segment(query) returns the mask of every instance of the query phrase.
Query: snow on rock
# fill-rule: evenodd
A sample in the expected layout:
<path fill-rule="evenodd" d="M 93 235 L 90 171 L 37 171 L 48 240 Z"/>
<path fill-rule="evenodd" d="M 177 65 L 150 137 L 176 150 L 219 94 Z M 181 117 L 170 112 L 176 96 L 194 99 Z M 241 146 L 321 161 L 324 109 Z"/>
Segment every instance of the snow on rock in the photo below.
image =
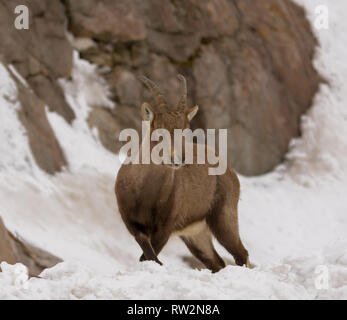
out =
<path fill-rule="evenodd" d="M 297 3 L 305 7 L 310 21 L 320 44 L 317 50 L 314 63 L 316 68 L 326 79 L 329 83 L 321 85 L 320 91 L 313 101 L 314 105 L 302 119 L 302 138 L 292 140 L 291 150 L 287 156 L 291 164 L 289 171 L 293 179 L 304 184 L 311 184 L 320 181 L 325 183 L 331 179 L 337 179 L 346 178 L 347 174 L 347 138 L 347 110 L 346 106 L 347 96 L 347 87 L 345 78 L 347 73 L 346 55 L 347 51 L 347 36 L 346 32 L 347 24 L 344 14 L 347 8 L 347 3 L 343 0 L 330 1 L 326 0 L 296 0 Z M 316 29 L 316 20 L 319 16 L 316 9 L 323 5 L 328 9 L 329 29 Z"/>
<path fill-rule="evenodd" d="M 9 71 L 0 62 L 0 142 L 0 152 L 1 156 L 0 163 L 0 174 L 1 182 L 9 187 L 14 187 L 13 180 L 18 177 L 22 180 L 38 185 L 48 181 L 47 176 L 44 172 L 40 170 L 35 161 L 31 152 L 25 130 L 23 126 L 18 118 L 17 113 L 20 107 L 20 103 L 17 98 L 17 87 Z M 18 76 L 13 66 L 9 67 L 14 76 Z"/>
<path fill-rule="evenodd" d="M 98 135 L 97 131 L 91 131 L 87 123 L 87 119 L 92 106 L 112 107 L 113 103 L 108 98 L 110 94 L 104 79 L 99 76 L 95 66 L 86 61 L 79 58 L 77 52 L 74 52 L 74 67 L 72 71 L 71 80 L 61 80 L 61 84 L 65 92 L 66 99 L 76 115 L 71 127 L 64 118 L 54 112 L 48 112 L 47 116 L 66 155 L 69 165 L 70 171 L 77 171 L 86 167 L 91 167 L 101 172 L 111 173 L 116 171 L 119 167 L 118 157 L 106 150 L 98 139 Z"/>

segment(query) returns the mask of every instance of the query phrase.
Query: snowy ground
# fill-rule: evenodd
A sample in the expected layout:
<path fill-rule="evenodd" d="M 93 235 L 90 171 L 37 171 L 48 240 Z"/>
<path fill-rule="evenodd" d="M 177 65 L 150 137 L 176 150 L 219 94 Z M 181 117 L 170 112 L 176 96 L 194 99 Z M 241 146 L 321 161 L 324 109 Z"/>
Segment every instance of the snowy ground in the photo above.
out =
<path fill-rule="evenodd" d="M 0 277 L 0 299 L 93 299 L 97 298 L 116 299 L 258 299 L 347 299 L 347 109 L 347 85 L 344 78 L 347 73 L 347 21 L 344 16 L 347 5 L 345 0 L 296 0 L 307 8 L 309 19 L 314 22 L 316 5 L 326 4 L 329 9 L 330 19 L 329 30 L 315 30 L 322 47 L 317 52 L 315 63 L 317 69 L 329 79 L 330 85 L 323 85 L 314 102 L 314 106 L 302 121 L 303 137 L 293 141 L 286 163 L 270 174 L 255 178 L 241 178 L 240 227 L 243 240 L 255 268 L 251 270 L 235 266 L 232 257 L 217 243 L 217 249 L 228 263 L 227 267 L 215 275 L 203 269 L 178 239 L 172 238 L 159 257 L 166 264 L 162 267 L 151 262 L 139 263 L 140 249 L 125 229 L 118 214 L 113 189 L 119 163 L 117 157 L 105 150 L 98 141 L 97 132 L 90 132 L 85 121 L 90 105 L 110 106 L 105 85 L 98 77 L 93 66 L 75 57 L 75 68 L 72 82 L 62 82 L 69 102 L 78 116 L 71 127 L 58 114 L 46 112 L 70 164 L 69 170 L 50 178 L 37 168 L 30 151 L 24 131 L 15 113 L 18 103 L 16 99 L 16 86 L 5 68 L 0 64 L 0 179 L 0 213 L 9 229 L 35 244 L 63 258 L 64 262 L 44 271 L 39 278 L 28 279 L 25 267 L 19 264 L 12 266 L 2 263 Z M 327 274 L 328 288 L 320 288 L 318 278 Z"/>

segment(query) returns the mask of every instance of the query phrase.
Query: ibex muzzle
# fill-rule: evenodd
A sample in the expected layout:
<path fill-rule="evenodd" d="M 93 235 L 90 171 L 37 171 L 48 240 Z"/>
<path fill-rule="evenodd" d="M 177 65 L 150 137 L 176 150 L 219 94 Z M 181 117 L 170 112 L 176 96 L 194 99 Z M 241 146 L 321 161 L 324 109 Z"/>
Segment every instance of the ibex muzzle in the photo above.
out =
<path fill-rule="evenodd" d="M 175 158 L 175 150 L 171 149 L 173 162 L 169 165 L 165 164 L 123 164 L 118 173 L 115 188 L 119 211 L 128 230 L 134 237 L 143 251 L 140 261 L 153 260 L 162 265 L 157 256 L 167 242 L 171 235 L 179 235 L 193 255 L 201 261 L 206 267 L 215 272 L 225 267 L 225 263 L 215 250 L 212 241 L 212 235 L 232 254 L 237 265 L 243 265 L 250 266 L 247 251 L 244 247 L 239 236 L 238 217 L 237 209 L 240 191 L 240 185 L 237 176 L 229 167 L 223 175 L 208 175 L 208 164 L 185 164 L 184 155 L 179 159 Z M 182 95 L 175 110 L 170 110 L 163 95 L 155 83 L 143 76 L 139 78 L 152 92 L 154 98 L 155 106 L 145 102 L 142 106 L 142 119 L 150 122 L 150 131 L 157 129 L 166 129 L 172 134 L 175 129 L 182 129 L 190 128 L 190 122 L 198 110 L 198 106 L 187 108 L 187 87 L 185 77 L 178 75 L 182 85 Z M 196 157 L 197 144 L 194 144 L 194 157 Z M 156 145 L 151 141 L 151 149 Z"/>

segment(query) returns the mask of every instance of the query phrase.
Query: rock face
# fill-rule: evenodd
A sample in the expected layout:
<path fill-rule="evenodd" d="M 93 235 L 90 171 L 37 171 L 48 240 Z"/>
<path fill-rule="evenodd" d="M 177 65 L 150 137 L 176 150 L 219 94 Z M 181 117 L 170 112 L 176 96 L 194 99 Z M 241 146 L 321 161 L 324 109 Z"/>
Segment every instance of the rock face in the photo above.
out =
<path fill-rule="evenodd" d="M 21 104 L 21 110 L 18 111 L 18 116 L 23 125 L 26 129 L 30 147 L 36 162 L 42 169 L 51 174 L 61 170 L 62 167 L 68 165 L 62 150 L 48 121 L 45 108 L 45 103 L 27 87 L 20 82 L 14 75 L 13 78 L 16 81 L 18 93 L 18 98 Z"/>
<path fill-rule="evenodd" d="M 184 74 L 188 80 L 189 104 L 199 104 L 200 111 L 192 124 L 194 128 L 228 128 L 228 155 L 230 164 L 239 172 L 246 175 L 255 175 L 267 172 L 282 161 L 291 138 L 299 135 L 299 117 L 308 109 L 321 79 L 312 66 L 312 59 L 316 42 L 303 10 L 289 0 L 161 0 L 85 0 L 81 1 L 67 0 L 0 0 L 0 58 L 8 64 L 13 64 L 32 90 L 19 85 L 20 99 L 23 105 L 20 118 L 28 132 L 31 148 L 40 167 L 52 174 L 68 164 L 45 115 L 44 106 L 58 113 L 71 124 L 75 116 L 65 99 L 57 79 L 71 76 L 72 60 L 72 48 L 66 36 L 66 26 L 74 37 L 73 45 L 79 50 L 82 57 L 102 67 L 107 67 L 103 74 L 111 89 L 116 107 L 112 111 L 96 107 L 90 114 L 88 120 L 90 127 L 98 128 L 101 141 L 105 147 L 113 152 L 117 152 L 121 145 L 113 141 L 123 128 L 140 128 L 140 104 L 151 99 L 149 92 L 136 80 L 136 75 L 145 74 L 159 84 L 172 105 L 176 104 L 179 94 L 178 72 Z M 17 30 L 14 26 L 14 7 L 21 4 L 27 5 L 30 13 L 30 30 Z"/>
<path fill-rule="evenodd" d="M 7 230 L 0 216 L 0 262 L 4 261 L 10 264 L 22 263 L 28 267 L 30 277 L 31 276 L 38 276 L 43 269 L 51 267 L 60 262 L 62 260 L 44 251 L 24 242 L 24 241 L 16 237 L 11 233 Z"/>
<path fill-rule="evenodd" d="M 72 67 L 72 48 L 66 37 L 65 22 L 66 24 L 65 9 L 60 1 L 38 0 L 14 0 L 10 1 L 0 0 L 0 37 L 2 41 L 0 48 L 0 59 L 6 64 L 12 64 L 29 85 L 30 89 L 17 80 L 17 86 L 22 109 L 19 113 L 19 117 L 27 131 L 31 149 L 39 166 L 47 172 L 52 174 L 58 171 L 67 164 L 63 153 L 46 117 L 45 104 L 51 110 L 57 112 L 70 123 L 74 118 L 74 113 L 65 100 L 62 90 L 56 81 L 61 77 L 69 77 Z M 13 24 L 17 16 L 14 12 L 16 5 L 26 5 L 29 9 L 29 29 L 17 30 Z"/>
<path fill-rule="evenodd" d="M 115 111 L 106 116 L 100 111 L 90 117 L 90 124 L 97 127 L 103 132 L 102 143 L 113 152 L 120 146 L 112 144 L 115 135 L 123 128 L 130 127 L 139 128 L 140 103 L 151 98 L 136 79 L 136 75 L 145 74 L 159 84 L 171 104 L 175 104 L 179 96 L 179 85 L 176 77 L 179 72 L 187 77 L 191 104 L 196 103 L 200 106 L 200 112 L 192 126 L 207 128 L 227 128 L 229 133 L 228 140 L 229 161 L 236 170 L 245 175 L 255 175 L 268 172 L 281 162 L 292 137 L 299 135 L 299 118 L 308 108 L 321 80 L 311 65 L 316 42 L 302 9 L 288 0 L 216 0 L 212 1 L 188 0 L 143 1 L 139 0 L 100 1 L 86 0 L 82 2 L 67 0 L 66 4 L 69 18 L 69 30 L 77 37 L 87 37 L 94 40 L 91 46 L 80 49 L 82 57 L 101 66 L 110 67 L 105 76 L 114 94 L 113 100 L 118 104 Z"/>

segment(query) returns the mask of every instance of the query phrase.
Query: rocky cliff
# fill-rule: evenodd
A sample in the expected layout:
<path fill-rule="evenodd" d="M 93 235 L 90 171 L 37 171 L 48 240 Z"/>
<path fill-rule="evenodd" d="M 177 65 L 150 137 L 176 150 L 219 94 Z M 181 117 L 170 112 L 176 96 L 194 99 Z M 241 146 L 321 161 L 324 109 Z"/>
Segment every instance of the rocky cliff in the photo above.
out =
<path fill-rule="evenodd" d="M 10 264 L 21 263 L 27 266 L 30 276 L 37 276 L 41 273 L 43 269 L 51 267 L 58 263 L 62 261 L 62 260 L 55 256 L 28 243 L 14 235 L 6 229 L 6 228 L 0 216 L 0 262 L 5 261 Z"/>
<path fill-rule="evenodd" d="M 117 152 L 120 146 L 116 138 L 121 129 L 131 127 L 140 128 L 140 103 L 152 98 L 135 77 L 139 74 L 145 74 L 161 86 L 171 104 L 175 104 L 179 96 L 179 84 L 176 77 L 177 73 L 183 73 L 188 81 L 190 105 L 198 104 L 201 110 L 193 123 L 193 127 L 214 128 L 228 128 L 229 161 L 238 172 L 247 175 L 258 175 L 269 171 L 282 161 L 290 139 L 300 134 L 299 124 L 301 115 L 309 108 L 320 81 L 320 77 L 312 66 L 312 58 L 317 44 L 303 10 L 289 0 L 161 0 L 98 0 L 61 0 L 0 0 L 0 35 L 2 42 L 0 49 L 0 57 L 4 64 L 12 64 L 30 86 L 26 87 L 18 80 L 19 96 L 22 106 L 19 117 L 26 129 L 34 157 L 41 168 L 52 174 L 68 164 L 45 114 L 45 106 L 63 116 L 70 124 L 74 118 L 74 113 L 66 101 L 57 79 L 71 77 L 73 47 L 80 52 L 81 57 L 99 66 L 102 74 L 111 88 L 115 106 L 112 110 L 96 107 L 91 111 L 88 121 L 91 128 L 98 127 L 100 139 L 104 146 L 113 152 Z M 14 28 L 14 7 L 19 4 L 27 5 L 30 13 L 30 26 L 28 30 L 18 30 Z M 68 40 L 67 31 L 73 35 L 73 41 Z"/>

